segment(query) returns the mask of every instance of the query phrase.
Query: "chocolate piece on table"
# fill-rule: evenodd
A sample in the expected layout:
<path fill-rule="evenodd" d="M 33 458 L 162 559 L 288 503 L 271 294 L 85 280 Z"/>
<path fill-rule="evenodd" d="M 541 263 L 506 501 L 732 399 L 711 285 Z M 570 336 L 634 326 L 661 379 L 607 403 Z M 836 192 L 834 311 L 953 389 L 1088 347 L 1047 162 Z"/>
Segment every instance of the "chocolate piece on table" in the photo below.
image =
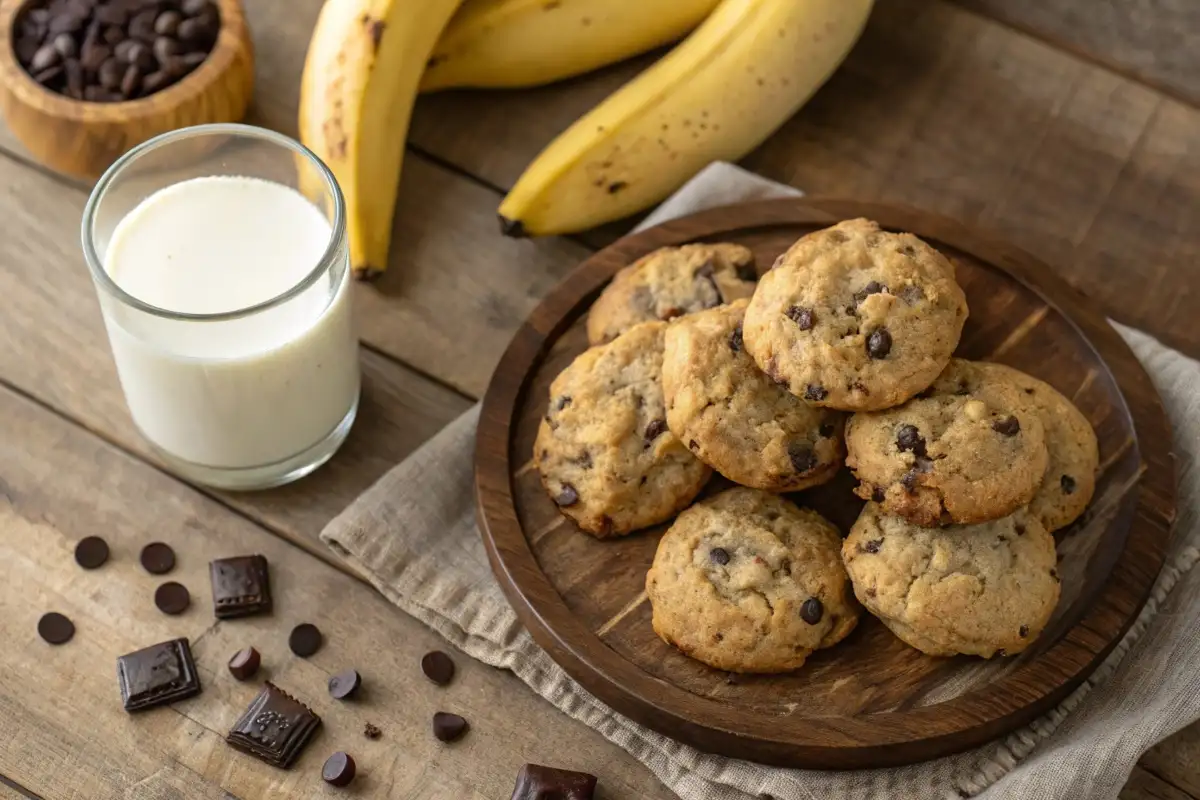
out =
<path fill-rule="evenodd" d="M 190 594 L 185 586 L 177 582 L 171 581 L 160 585 L 156 590 L 154 598 L 155 604 L 159 610 L 168 615 L 180 615 L 190 606 Z"/>
<path fill-rule="evenodd" d="M 215 616 L 220 619 L 226 619 L 270 612 L 273 604 L 270 586 L 267 560 L 261 554 L 213 560 L 209 565 Z"/>
<path fill-rule="evenodd" d="M 145 546 L 140 553 L 140 561 L 144 569 L 152 574 L 158 575 L 170 572 L 175 567 L 175 553 L 169 545 L 159 542 L 154 542 Z"/>
<path fill-rule="evenodd" d="M 295 655 L 302 657 L 308 657 L 314 654 L 320 649 L 323 639 L 321 632 L 316 626 L 310 623 L 303 623 L 293 628 L 289 637 L 289 647 Z"/>
<path fill-rule="evenodd" d="M 261 655 L 253 646 L 237 651 L 228 663 L 228 668 L 233 677 L 240 681 L 244 681 L 254 676 L 260 667 L 261 663 Z"/>
<path fill-rule="evenodd" d="M 104 539 L 97 536 L 88 536 L 78 542 L 74 552 L 75 560 L 80 567 L 91 570 L 100 567 L 108 560 L 110 553 L 109 547 Z"/>
<path fill-rule="evenodd" d="M 351 697 L 357 693 L 361 685 L 361 676 L 355 669 L 348 669 L 331 677 L 328 682 L 328 689 L 330 694 L 334 699 L 343 700 Z"/>
<path fill-rule="evenodd" d="M 328 784 L 339 787 L 345 787 L 352 782 L 356 774 L 356 765 L 352 757 L 344 752 L 339 751 L 332 754 L 326 761 L 322 769 L 322 779 Z"/>
<path fill-rule="evenodd" d="M 201 691 L 201 685 L 187 638 L 181 638 L 164 642 L 121 656 L 118 660 L 118 677 L 125 711 L 134 712 L 194 696 Z"/>
<path fill-rule="evenodd" d="M 443 686 L 449 684 L 453 678 L 456 670 L 454 662 L 446 653 L 439 651 L 434 651 L 426 654 L 422 659 L 421 664 L 422 670 L 426 677 L 437 685 Z"/>
<path fill-rule="evenodd" d="M 57 612 L 49 612 L 40 617 L 37 628 L 39 634 L 48 644 L 57 645 L 66 643 L 73 637 L 75 630 L 73 623 L 65 616 Z"/>
<path fill-rule="evenodd" d="M 519 771 L 515 788 L 511 800 L 543 800 L 548 797 L 557 800 L 593 800 L 597 782 L 597 777 L 586 773 L 563 770 L 532 764 L 525 764 Z"/>
<path fill-rule="evenodd" d="M 305 705 L 267 681 L 260 693 L 252 702 L 227 735 L 226 740 L 230 746 L 254 756 L 271 765 L 285 769 L 290 767 L 321 724 L 320 717 Z"/>
<path fill-rule="evenodd" d="M 433 732 L 436 738 L 443 742 L 451 742 L 460 738 L 467 732 L 469 725 L 463 717 L 455 714 L 443 712 L 436 712 L 433 718 L 432 725 Z"/>
<path fill-rule="evenodd" d="M 364 726 L 363 733 L 365 737 L 371 740 L 378 740 L 382 735 L 382 730 L 374 724 L 368 722 Z"/>

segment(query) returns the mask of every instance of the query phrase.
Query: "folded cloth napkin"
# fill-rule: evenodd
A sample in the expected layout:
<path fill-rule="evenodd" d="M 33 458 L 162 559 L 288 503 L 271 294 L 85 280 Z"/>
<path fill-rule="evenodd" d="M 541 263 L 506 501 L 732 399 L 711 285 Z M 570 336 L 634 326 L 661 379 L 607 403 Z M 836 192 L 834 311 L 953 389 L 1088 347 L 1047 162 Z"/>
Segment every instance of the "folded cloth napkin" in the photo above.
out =
<path fill-rule="evenodd" d="M 1077 800 L 1116 797 L 1140 755 L 1152 745 L 1200 717 L 1200 571 L 1192 570 L 1199 556 L 1200 475 L 1192 468 L 1200 448 L 1200 364 L 1135 331 L 1116 326 L 1155 381 L 1173 425 L 1180 480 L 1180 511 L 1167 562 L 1139 619 L 1104 664 L 1058 708 L 1011 736 L 963 754 L 897 769 L 830 772 L 777 768 L 702 753 L 642 727 L 610 709 L 568 677 L 522 628 L 491 574 L 475 523 L 472 464 L 478 407 L 469 410 L 395 468 L 328 525 L 321 538 L 400 608 L 428 625 L 473 658 L 509 670 L 563 712 L 593 728 L 628 751 L 685 800 L 817 799 L 912 800 L 967 797 Z M 727 164 L 717 163 L 706 169 L 646 219 L 644 226 L 712 206 L 799 193 Z"/>

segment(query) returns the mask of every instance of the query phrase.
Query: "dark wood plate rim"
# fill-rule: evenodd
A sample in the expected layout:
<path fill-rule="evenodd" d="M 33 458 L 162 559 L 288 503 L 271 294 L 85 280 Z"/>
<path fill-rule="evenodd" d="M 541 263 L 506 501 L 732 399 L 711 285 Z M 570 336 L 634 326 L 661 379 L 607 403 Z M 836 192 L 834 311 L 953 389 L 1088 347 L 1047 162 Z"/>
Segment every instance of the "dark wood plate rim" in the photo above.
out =
<path fill-rule="evenodd" d="M 902 764 L 968 749 L 1017 729 L 1057 705 L 1102 662 L 1136 618 L 1163 563 L 1175 515 L 1175 470 L 1168 419 L 1151 381 L 1129 347 L 1090 302 L 1035 257 L 996 238 L 983 236 L 959 222 L 907 207 L 848 200 L 806 197 L 761 201 L 703 211 L 627 236 L 593 255 L 571 273 L 534 309 L 501 358 L 483 401 L 477 438 L 475 472 L 479 527 L 494 572 L 512 606 L 533 637 L 569 675 L 604 702 L 637 721 L 705 751 L 787 766 L 854 768 Z M 1123 548 L 1114 555 L 1110 577 L 1082 618 L 1040 655 L 990 685 L 933 706 L 845 717 L 741 718 L 725 705 L 693 694 L 643 673 L 577 620 L 540 569 L 516 517 L 511 482 L 510 427 L 534 369 L 552 343 L 568 328 L 618 269 L 658 247 L 721 237 L 723 233 L 784 225 L 826 225 L 863 215 L 890 229 L 908 231 L 975 256 L 1013 277 L 1067 319 L 1115 378 L 1135 433 L 1132 447 L 1141 457 L 1143 470 Z"/>

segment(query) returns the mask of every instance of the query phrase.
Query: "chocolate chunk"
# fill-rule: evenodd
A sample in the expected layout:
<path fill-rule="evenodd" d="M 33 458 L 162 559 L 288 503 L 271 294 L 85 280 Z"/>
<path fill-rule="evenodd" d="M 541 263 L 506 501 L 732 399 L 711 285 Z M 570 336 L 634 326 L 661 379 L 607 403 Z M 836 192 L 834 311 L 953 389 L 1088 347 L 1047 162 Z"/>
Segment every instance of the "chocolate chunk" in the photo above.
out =
<path fill-rule="evenodd" d="M 892 346 L 892 336 L 886 328 L 878 328 L 869 335 L 866 344 L 866 349 L 869 356 L 874 359 L 883 359 L 889 354 Z"/>
<path fill-rule="evenodd" d="M 511 800 L 594 800 L 597 781 L 596 776 L 586 773 L 563 770 L 532 764 L 524 764 L 519 771 Z"/>
<path fill-rule="evenodd" d="M 149 573 L 157 575 L 165 574 L 171 571 L 175 565 L 175 553 L 169 545 L 159 542 L 154 542 L 145 546 L 142 550 L 139 557 L 141 565 Z"/>
<path fill-rule="evenodd" d="M 438 712 L 433 715 L 432 729 L 436 738 L 443 742 L 451 742 L 460 738 L 467 732 L 469 725 L 463 717 L 455 714 L 444 712 Z"/>
<path fill-rule="evenodd" d="M 861 304 L 867 297 L 873 294 L 887 292 L 888 290 L 887 286 L 876 281 L 872 280 L 861 290 L 853 294 L 854 301 L 856 306 Z"/>
<path fill-rule="evenodd" d="M 382 730 L 373 724 L 368 722 L 364 724 L 363 735 L 370 740 L 378 740 L 382 735 Z"/>
<path fill-rule="evenodd" d="M 647 446 L 651 443 L 667 430 L 667 422 L 663 419 L 654 419 L 647 426 L 644 433 L 644 440 Z"/>
<path fill-rule="evenodd" d="M 289 636 L 289 647 L 295 655 L 306 658 L 311 656 L 319 650 L 323 642 L 322 634 L 316 626 L 310 623 L 303 623 L 294 627 Z"/>
<path fill-rule="evenodd" d="M 433 651 L 426 654 L 421 661 L 421 669 L 425 676 L 434 683 L 440 686 L 448 685 L 452 680 L 456 671 L 455 663 L 447 654 L 441 651 Z"/>
<path fill-rule="evenodd" d="M 743 348 L 744 343 L 743 336 L 743 328 L 740 323 L 731 333 L 729 339 L 729 346 L 733 353 L 739 353 Z"/>
<path fill-rule="evenodd" d="M 1076 481 L 1072 476 L 1065 474 L 1060 477 L 1060 485 L 1063 492 L 1068 495 L 1074 493 L 1076 486 Z"/>
<path fill-rule="evenodd" d="M 568 507 L 573 505 L 578 502 L 579 498 L 578 492 L 572 484 L 563 482 L 560 492 L 554 497 L 554 502 L 561 507 Z"/>
<path fill-rule="evenodd" d="M 694 451 L 700 449 L 698 444 L 695 439 L 690 439 L 688 445 L 689 449 Z"/>
<path fill-rule="evenodd" d="M 1015 524 L 1015 532 L 1019 535 L 1024 535 L 1026 531 L 1026 527 L 1021 524 Z"/>
<path fill-rule="evenodd" d="M 730 558 L 728 551 L 723 548 L 715 547 L 709 551 L 709 559 L 715 564 L 724 566 L 723 565 L 729 564 Z"/>
<path fill-rule="evenodd" d="M 828 390 L 824 386 L 813 384 L 808 384 L 805 390 L 804 399 L 811 401 L 820 401 L 826 398 L 828 394 Z"/>
<path fill-rule="evenodd" d="M 809 330 L 813 328 L 815 324 L 815 315 L 811 309 L 796 306 L 792 306 L 787 309 L 786 314 L 797 325 L 800 330 Z"/>
<path fill-rule="evenodd" d="M 836 426 L 830 423 L 822 423 L 819 427 L 818 431 L 820 436 L 824 438 L 832 438 L 836 431 Z"/>
<path fill-rule="evenodd" d="M 261 662 L 261 654 L 253 647 L 247 647 L 235 653 L 228 663 L 228 668 L 233 677 L 240 681 L 244 681 L 254 676 L 260 668 Z"/>
<path fill-rule="evenodd" d="M 738 278 L 743 281 L 750 282 L 754 282 L 758 280 L 757 270 L 753 259 L 746 263 L 735 265 L 735 270 Z"/>
<path fill-rule="evenodd" d="M 912 493 L 915 491 L 918 479 L 918 470 L 914 469 L 910 469 L 901 478 L 900 483 L 907 492 Z"/>
<path fill-rule="evenodd" d="M 794 442 L 788 446 L 788 455 L 794 469 L 799 473 L 804 473 L 816 467 L 818 463 L 818 459 L 810 445 L 806 443 Z"/>
<path fill-rule="evenodd" d="M 180 615 L 190 606 L 190 594 L 185 586 L 177 582 L 171 581 L 161 585 L 155 590 L 154 601 L 159 610 L 168 615 Z"/>
<path fill-rule="evenodd" d="M 556 404 L 556 410 L 562 410 L 569 406 L 572 402 L 572 397 L 568 395 L 564 395 L 557 399 Z"/>
<path fill-rule="evenodd" d="M 218 559 L 210 562 L 210 578 L 215 616 L 220 620 L 271 612 L 273 601 L 269 580 L 268 561 L 261 555 L 246 556 Z"/>
<path fill-rule="evenodd" d="M 869 540 L 861 545 L 861 551 L 874 554 L 878 553 L 882 545 L 882 540 Z"/>
<path fill-rule="evenodd" d="M 98 568 L 108 561 L 110 553 L 109 547 L 104 539 L 97 536 L 89 536 L 82 539 L 77 543 L 74 553 L 75 560 L 80 567 L 90 570 Z"/>
<path fill-rule="evenodd" d="M 352 757 L 344 752 L 339 751 L 332 754 L 325 762 L 322 769 L 322 779 L 331 786 L 341 787 L 347 786 L 353 781 L 356 774 L 356 765 Z"/>
<path fill-rule="evenodd" d="M 1061 580 L 1056 569 L 1051 569 L 1049 575 L 1057 582 L 1061 582 Z"/>
<path fill-rule="evenodd" d="M 1015 416 L 1011 416 L 994 421 L 992 425 L 993 430 L 1007 437 L 1011 437 L 1017 435 L 1020 430 L 1020 425 L 1018 420 Z"/>
<path fill-rule="evenodd" d="M 332 676 L 328 682 L 328 690 L 333 699 L 342 700 L 355 696 L 361 687 L 361 676 L 355 669 L 348 669 Z"/>
<path fill-rule="evenodd" d="M 903 452 L 912 452 L 918 456 L 926 456 L 926 440 L 921 436 L 917 427 L 910 424 L 901 424 L 897 430 L 897 435 L 896 440 L 898 449 Z"/>
<path fill-rule="evenodd" d="M 874 502 L 881 503 L 886 499 L 886 495 L 884 491 L 881 487 L 874 487 L 871 494 L 871 498 Z"/>
<path fill-rule="evenodd" d="M 811 597 L 802 604 L 800 611 L 800 615 L 803 621 L 811 625 L 816 625 L 821 621 L 824 610 L 822 602 L 817 597 Z"/>
<path fill-rule="evenodd" d="M 286 769 L 290 767 L 321 724 L 320 717 L 305 705 L 271 683 L 266 681 L 263 688 L 226 736 L 227 743 L 234 748 L 252 755 L 273 766 Z"/>
<path fill-rule="evenodd" d="M 1021 625 L 1019 629 L 1019 636 L 1022 638 L 1027 638 L 1029 633 L 1029 629 L 1027 625 Z"/>
<path fill-rule="evenodd" d="M 187 638 L 180 638 L 160 643 L 122 656 L 118 660 L 117 670 L 124 709 L 131 713 L 184 699 L 200 694 L 201 686 Z"/>
<path fill-rule="evenodd" d="M 904 287 L 901 291 L 899 295 L 904 302 L 910 306 L 915 304 L 924 298 L 924 293 L 920 286 L 910 284 Z"/>
<path fill-rule="evenodd" d="M 39 619 L 37 626 L 38 634 L 48 643 L 54 645 L 60 645 L 69 641 L 75 633 L 75 627 L 69 618 L 59 612 L 48 612 Z"/>

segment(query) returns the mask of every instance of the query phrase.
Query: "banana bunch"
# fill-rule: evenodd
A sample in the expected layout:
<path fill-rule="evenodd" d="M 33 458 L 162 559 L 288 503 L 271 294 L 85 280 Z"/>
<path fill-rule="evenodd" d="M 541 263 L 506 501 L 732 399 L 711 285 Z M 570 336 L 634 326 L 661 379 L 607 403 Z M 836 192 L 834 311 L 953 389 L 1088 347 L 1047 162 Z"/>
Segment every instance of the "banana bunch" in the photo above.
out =
<path fill-rule="evenodd" d="M 357 276 L 376 275 L 386 267 L 400 169 L 411 110 L 418 92 L 461 86 L 508 87 L 534 85 L 576 75 L 676 39 L 700 24 L 686 39 L 559 136 L 531 163 L 499 208 L 504 231 L 511 235 L 542 235 L 575 232 L 643 210 L 662 199 L 713 160 L 742 158 L 787 120 L 832 74 L 860 35 L 874 0 L 326 0 L 310 44 L 301 85 L 300 139 L 332 169 L 346 197 L 351 262 Z"/>

